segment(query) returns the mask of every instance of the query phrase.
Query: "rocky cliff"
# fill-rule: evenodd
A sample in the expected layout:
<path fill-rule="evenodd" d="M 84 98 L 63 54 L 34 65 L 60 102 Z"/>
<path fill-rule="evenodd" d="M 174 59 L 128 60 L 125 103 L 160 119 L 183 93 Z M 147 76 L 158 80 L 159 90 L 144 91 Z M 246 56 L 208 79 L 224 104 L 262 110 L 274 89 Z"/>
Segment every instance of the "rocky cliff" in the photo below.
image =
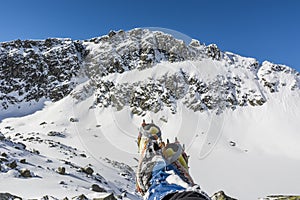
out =
<path fill-rule="evenodd" d="M 291 90 L 300 90 L 300 76 L 298 72 L 284 65 L 278 65 L 267 62 L 260 64 L 255 59 L 242 57 L 232 53 L 220 51 L 215 44 L 206 46 L 195 39 L 188 44 L 167 34 L 141 29 L 134 29 L 128 32 L 122 31 L 111 31 L 108 35 L 83 41 L 74 41 L 70 39 L 47 39 L 42 41 L 22 40 L 0 43 L 0 99 L 1 111 L 11 107 L 20 107 L 22 102 L 31 102 L 46 99 L 53 101 L 57 101 L 68 95 L 77 84 L 76 77 L 83 73 L 90 81 L 79 94 L 74 92 L 73 96 L 79 99 L 85 98 L 91 95 L 95 95 L 94 106 L 112 106 L 119 110 L 126 106 L 130 106 L 134 114 L 142 114 L 147 111 L 157 112 L 167 107 L 175 114 L 177 101 L 182 101 L 186 107 L 195 111 L 216 110 L 221 113 L 225 108 L 232 109 L 241 106 L 261 106 L 267 101 L 266 94 L 278 92 L 283 88 Z M 194 67 L 194 70 L 201 72 L 201 67 L 198 62 L 208 62 L 206 69 L 212 64 L 222 66 L 219 74 L 210 79 L 206 79 L 182 68 L 176 69 L 174 73 L 166 73 L 155 79 L 150 79 L 121 83 L 109 78 L 113 74 L 122 74 L 126 72 L 133 72 L 138 74 L 152 68 L 160 63 L 182 63 L 187 62 Z"/>

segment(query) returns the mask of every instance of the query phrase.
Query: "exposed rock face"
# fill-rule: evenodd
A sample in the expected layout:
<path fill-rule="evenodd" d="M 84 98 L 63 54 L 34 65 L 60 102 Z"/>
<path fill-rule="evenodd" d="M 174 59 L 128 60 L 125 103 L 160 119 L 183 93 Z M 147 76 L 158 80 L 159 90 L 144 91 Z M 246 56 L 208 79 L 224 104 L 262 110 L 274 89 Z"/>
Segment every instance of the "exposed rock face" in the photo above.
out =
<path fill-rule="evenodd" d="M 270 92 L 273 93 L 278 92 L 284 88 L 287 88 L 292 91 L 300 89 L 300 73 L 295 70 L 284 65 L 279 65 L 275 64 L 265 61 L 262 65 L 258 72 L 259 79 L 261 84 Z M 281 80 L 282 77 L 284 77 L 284 80 Z"/>
<path fill-rule="evenodd" d="M 226 78 L 225 76 L 220 76 L 211 82 L 207 83 L 200 79 L 182 71 L 169 76 L 165 76 L 160 79 L 147 82 L 138 82 L 131 84 L 116 84 L 110 81 L 100 81 L 96 93 L 97 97 L 96 104 L 105 107 L 112 105 L 118 109 L 116 110 L 121 110 L 125 105 L 129 105 L 132 109 L 133 114 L 141 114 L 145 111 L 152 111 L 156 113 L 164 107 L 169 107 L 172 112 L 176 113 L 176 105 L 178 100 L 183 100 L 183 103 L 190 109 L 197 111 L 214 110 L 212 109 L 222 110 L 229 108 L 234 109 L 239 106 L 258 106 L 263 105 L 266 101 L 265 97 L 259 90 L 250 88 L 246 89 L 243 89 L 243 81 L 238 76 Z"/>
<path fill-rule="evenodd" d="M 188 108 L 195 111 L 216 110 L 221 113 L 224 109 L 234 109 L 245 106 L 262 106 L 267 100 L 265 92 L 278 92 L 278 87 L 289 87 L 291 90 L 300 89 L 300 74 L 286 66 L 274 65 L 271 67 L 270 76 L 264 73 L 270 64 L 266 62 L 261 65 L 254 59 L 246 58 L 227 52 L 221 52 L 215 44 L 205 46 L 194 40 L 189 45 L 176 39 L 169 35 L 156 32 L 151 32 L 147 30 L 136 29 L 128 32 L 121 31 L 98 38 L 91 39 L 84 43 L 90 51 L 85 63 L 86 64 L 85 71 L 91 79 L 89 84 L 85 85 L 80 93 L 73 93 L 74 97 L 81 100 L 91 95 L 96 95 L 95 105 L 102 107 L 114 106 L 119 111 L 125 106 L 130 106 L 133 114 L 143 115 L 146 111 L 151 111 L 155 113 L 167 107 L 172 113 L 176 113 L 176 106 L 178 101 L 182 101 Z M 124 83 L 119 83 L 113 80 L 106 78 L 110 73 L 120 73 L 136 69 L 140 71 L 153 67 L 155 64 L 167 61 L 171 63 L 188 60 L 197 61 L 201 61 L 206 59 L 210 59 L 222 63 L 227 74 L 216 76 L 213 80 L 207 81 L 181 70 L 172 74 L 166 74 L 159 79 Z M 278 78 L 284 70 L 283 78 L 289 75 L 294 84 L 282 83 Z M 241 68 L 240 73 L 235 73 L 231 72 L 231 68 Z M 273 77 L 278 79 L 275 83 Z M 248 77 L 247 73 L 252 75 Z"/>
<path fill-rule="evenodd" d="M 200 56 L 203 57 L 209 57 L 205 54 L 204 45 L 198 45 L 188 46 L 182 41 L 180 41 L 169 35 L 159 32 L 153 32 L 143 29 L 134 29 L 128 32 L 120 31 L 116 32 L 107 36 L 86 40 L 84 44 L 88 46 L 88 50 L 92 52 L 87 56 L 86 65 L 87 74 L 93 78 L 101 77 L 115 72 L 120 73 L 130 70 L 136 69 L 136 68 L 140 70 L 151 67 L 155 64 L 164 61 L 174 62 L 183 61 L 189 59 L 193 59 Z"/>
<path fill-rule="evenodd" d="M 102 188 L 98 185 L 97 184 L 93 184 L 91 187 L 91 190 L 97 192 L 108 192 L 103 188 Z"/>
<path fill-rule="evenodd" d="M 176 113 L 177 102 L 181 101 L 188 108 L 195 111 L 216 110 L 220 112 L 226 109 L 234 109 L 245 106 L 262 106 L 267 100 L 265 93 L 279 92 L 283 88 L 287 88 L 292 91 L 299 91 L 300 85 L 300 74 L 286 66 L 265 62 L 260 65 L 255 59 L 245 58 L 229 52 L 223 52 L 214 44 L 206 46 L 195 40 L 188 44 L 167 34 L 143 29 L 134 29 L 128 32 L 122 31 L 111 31 L 108 35 L 83 41 L 74 41 L 70 39 L 48 39 L 41 41 L 17 40 L 0 44 L 0 110 L 7 109 L 11 106 L 19 107 L 22 102 L 34 102 L 46 99 L 57 101 L 68 95 L 77 84 L 75 78 L 82 73 L 89 79 L 89 83 L 84 85 L 82 90 L 72 93 L 73 97 L 79 100 L 83 100 L 94 94 L 96 99 L 93 106 L 107 107 L 112 106 L 119 110 L 128 105 L 134 114 L 142 115 L 148 111 L 157 112 L 165 108 L 169 109 L 172 113 Z M 157 63 L 179 63 L 183 61 L 205 61 L 221 63 L 225 73 L 221 74 L 210 80 L 205 80 L 183 70 L 179 70 L 173 73 L 164 75 L 156 79 L 124 83 L 119 83 L 107 77 L 112 74 L 117 75 L 134 70 L 138 73 L 154 67 Z M 231 72 L 236 68 L 241 69 L 239 73 Z M 70 121 L 76 123 L 76 118 Z"/>
<path fill-rule="evenodd" d="M 68 94 L 74 88 L 75 84 L 72 78 L 77 75 L 82 63 L 82 59 L 85 55 L 85 51 L 83 45 L 78 41 L 73 41 L 69 39 L 47 39 L 43 41 L 35 41 L 27 40 L 23 41 L 19 40 L 8 42 L 0 43 L 0 109 L 7 109 L 11 105 L 18 104 L 22 102 L 38 101 L 43 98 L 50 99 L 53 101 L 59 100 Z"/>

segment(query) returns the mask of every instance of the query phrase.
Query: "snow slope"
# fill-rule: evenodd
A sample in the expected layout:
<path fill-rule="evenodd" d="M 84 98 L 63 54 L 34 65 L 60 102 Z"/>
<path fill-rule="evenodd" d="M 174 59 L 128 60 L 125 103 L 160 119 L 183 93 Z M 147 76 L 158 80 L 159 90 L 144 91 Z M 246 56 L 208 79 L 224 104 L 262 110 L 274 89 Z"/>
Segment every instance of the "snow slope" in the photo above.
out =
<path fill-rule="evenodd" d="M 20 155 L 12 146 L 10 149 L 6 148 L 5 141 L 1 146 L 1 152 L 4 150 L 12 155 L 11 159 L 16 160 L 19 166 L 19 157 L 25 158 L 28 162 L 19 167 L 26 167 L 35 175 L 31 178 L 19 178 L 19 173 L 14 169 L 10 169 L 8 173 L 1 173 L 1 180 L 5 179 L 8 181 L 1 181 L 1 191 L 10 193 L 27 198 L 40 198 L 46 195 L 61 199 L 65 197 L 71 197 L 78 196 L 82 194 L 90 198 L 102 197 L 109 193 L 120 195 L 125 191 L 129 190 L 127 197 L 130 199 L 139 199 L 134 192 L 135 188 L 134 181 L 134 172 L 127 165 L 116 162 L 104 154 L 109 152 L 99 144 L 106 142 L 101 139 L 101 143 L 89 142 L 89 139 L 93 139 L 98 137 L 102 137 L 97 130 L 97 123 L 89 122 L 80 128 L 83 123 L 78 126 L 73 113 L 73 100 L 68 97 L 54 104 L 51 103 L 45 106 L 44 109 L 33 114 L 20 118 L 13 118 L 5 119 L 1 124 L 1 132 L 9 139 L 13 140 L 15 143 L 20 142 L 26 145 L 26 154 Z M 97 184 L 108 192 L 102 193 L 91 191 L 92 184 Z M 88 174 L 81 171 L 89 165 L 93 170 L 93 174 Z M 62 175 L 57 173 L 58 167 L 65 167 L 66 173 Z M 99 146 L 96 154 L 91 154 L 90 151 Z M 83 118 L 79 119 L 83 121 L 84 117 L 88 117 L 88 113 L 83 112 Z M 48 135 L 51 131 L 59 134 L 56 135 Z M 89 145 L 94 145 L 93 148 L 89 149 Z M 72 117 L 75 122 L 69 121 Z M 134 193 L 134 197 L 129 193 Z M 38 151 L 38 154 L 32 152 Z"/>
<path fill-rule="evenodd" d="M 45 159 L 48 158 L 58 160 L 50 165 L 59 166 L 60 159 L 64 159 L 82 166 L 90 163 L 105 179 L 111 181 L 110 186 L 112 190 L 118 187 L 123 188 L 134 195 L 134 180 L 120 184 L 120 180 L 124 181 L 112 166 L 108 167 L 102 159 L 107 158 L 135 167 L 137 161 L 133 158 L 138 158 L 135 141 L 137 130 L 142 118 L 148 121 L 153 120 L 161 127 L 164 139 L 177 137 L 186 145 L 187 151 L 191 156 L 191 174 L 204 190 L 211 194 L 219 190 L 224 190 L 230 195 L 239 199 L 255 199 L 271 194 L 291 194 L 299 192 L 299 177 L 298 173 L 300 154 L 298 127 L 300 102 L 298 93 L 287 90 L 277 94 L 268 94 L 268 102 L 260 107 L 253 107 L 239 108 L 235 110 L 227 110 L 218 116 L 212 112 L 196 113 L 188 109 L 179 102 L 177 106 L 178 112 L 175 116 L 167 109 L 155 114 L 150 112 L 143 117 L 132 116 L 129 107 L 117 112 L 114 108 L 91 108 L 94 96 L 89 97 L 85 101 L 77 102 L 70 96 L 56 103 L 51 103 L 42 110 L 26 117 L 5 119 L 1 124 L 1 132 L 17 141 L 24 142 L 28 147 L 38 149 L 45 158 L 32 162 L 45 166 Z M 80 193 L 84 193 L 89 186 L 80 180 L 74 181 L 75 177 L 60 178 L 53 176 L 54 172 L 43 172 L 35 171 L 42 178 L 26 181 L 27 186 L 40 188 L 34 192 L 26 187 L 22 190 L 23 179 L 9 179 L 13 184 L 7 184 L 3 182 L 1 186 L 2 190 L 30 198 L 39 197 L 45 194 L 50 194 L 59 198 L 67 194 L 73 196 Z M 32 133 L 40 133 L 39 137 L 45 139 L 51 138 L 46 134 L 50 131 L 56 131 L 62 133 L 65 137 L 55 137 L 54 141 L 59 142 L 86 154 L 89 158 L 84 158 L 62 154 L 62 152 L 52 151 L 47 145 L 24 141 L 20 138 L 14 137 L 16 133 L 21 133 L 24 139 Z M 75 183 L 69 185 L 65 188 L 57 184 L 58 180 Z M 120 82 L 134 80 L 131 73 L 126 78 L 118 77 Z M 157 66 L 154 71 L 158 74 L 166 73 Z M 170 68 L 178 64 L 166 64 Z M 7 126 L 13 127 L 13 130 L 6 130 Z M 78 122 L 69 122 L 72 117 Z M 213 75 L 216 71 L 206 73 Z M 20 187 L 12 187 L 12 185 L 20 185 Z M 48 122 L 41 126 L 41 122 Z M 204 77 L 207 74 L 201 71 Z M 37 185 L 44 185 L 47 187 L 41 187 Z M 229 145 L 234 142 L 235 146 Z M 78 85 L 79 90 L 82 85 Z"/>

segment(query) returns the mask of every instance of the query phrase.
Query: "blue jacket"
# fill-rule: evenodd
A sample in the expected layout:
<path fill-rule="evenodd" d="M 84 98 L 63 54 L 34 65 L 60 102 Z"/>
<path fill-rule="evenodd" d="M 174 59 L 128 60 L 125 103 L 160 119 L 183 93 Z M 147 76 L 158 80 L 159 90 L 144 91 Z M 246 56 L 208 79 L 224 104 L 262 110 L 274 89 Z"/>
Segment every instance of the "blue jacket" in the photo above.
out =
<path fill-rule="evenodd" d="M 180 177 L 181 177 L 180 173 L 179 172 L 176 167 L 175 167 L 171 164 L 167 166 L 164 162 L 158 162 L 153 169 L 152 173 L 152 177 L 150 181 L 150 188 L 148 189 L 148 193 L 146 199 L 149 200 L 160 200 L 167 195 L 174 192 L 186 190 L 184 187 L 176 184 L 171 184 L 167 182 L 166 178 L 172 174 L 168 173 L 169 171 L 173 171 L 174 173 Z"/>

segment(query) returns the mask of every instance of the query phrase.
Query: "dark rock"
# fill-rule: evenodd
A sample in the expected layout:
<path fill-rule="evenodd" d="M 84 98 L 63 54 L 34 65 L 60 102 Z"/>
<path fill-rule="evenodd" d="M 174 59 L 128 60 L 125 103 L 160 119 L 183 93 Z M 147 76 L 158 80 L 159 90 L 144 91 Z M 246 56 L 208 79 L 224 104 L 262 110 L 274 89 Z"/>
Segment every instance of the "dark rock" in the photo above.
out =
<path fill-rule="evenodd" d="M 21 136 L 21 134 L 20 133 L 16 133 L 15 136 L 16 137 Z"/>
<path fill-rule="evenodd" d="M 5 139 L 5 137 L 0 131 L 0 141 Z"/>
<path fill-rule="evenodd" d="M 102 188 L 98 185 L 97 184 L 93 184 L 91 187 L 91 190 L 97 192 L 108 192 L 103 188 Z"/>
<path fill-rule="evenodd" d="M 26 159 L 21 159 L 19 162 L 23 164 L 27 163 L 26 162 Z"/>
<path fill-rule="evenodd" d="M 116 33 L 116 32 L 111 30 L 108 34 L 109 37 L 111 37 L 117 34 Z"/>
<path fill-rule="evenodd" d="M 236 146 L 236 143 L 232 141 L 228 142 L 230 143 L 230 146 Z"/>
<path fill-rule="evenodd" d="M 34 149 L 33 148 L 32 153 L 39 155 L 40 153 L 38 150 Z"/>
<path fill-rule="evenodd" d="M 79 119 L 75 118 L 71 117 L 73 118 L 70 118 L 70 122 L 79 122 Z"/>
<path fill-rule="evenodd" d="M 90 175 L 92 175 L 94 171 L 91 167 L 87 166 L 87 167 L 82 168 L 82 171 L 87 174 Z"/>
<path fill-rule="evenodd" d="M 4 157 L 0 157 L 0 162 L 8 162 L 8 159 Z"/>
<path fill-rule="evenodd" d="M 213 59 L 218 60 L 222 59 L 221 58 L 221 52 L 218 48 L 217 45 L 213 44 L 212 44 L 210 45 L 209 45 L 205 47 L 206 53 L 207 55 Z"/>
<path fill-rule="evenodd" d="M 6 158 L 9 156 L 4 152 L 0 155 Z"/>
<path fill-rule="evenodd" d="M 63 185 L 67 185 L 68 184 L 64 181 L 60 181 L 59 184 Z"/>
<path fill-rule="evenodd" d="M 50 200 L 49 196 L 47 195 L 45 196 L 44 196 L 40 199 L 43 200 Z"/>
<path fill-rule="evenodd" d="M 26 149 L 26 145 L 20 142 L 19 142 L 13 146 L 16 147 L 14 148 L 21 150 L 25 150 Z"/>
<path fill-rule="evenodd" d="M 115 194 L 111 193 L 109 194 L 105 197 L 97 198 L 93 198 L 93 200 L 117 200 L 114 195 Z"/>
<path fill-rule="evenodd" d="M 11 168 L 11 169 L 15 169 L 17 166 L 17 164 L 15 160 L 9 163 L 7 163 L 7 166 Z"/>
<path fill-rule="evenodd" d="M 81 155 L 79 156 L 86 158 L 87 157 L 86 154 L 82 154 L 84 153 L 78 155 Z"/>
<path fill-rule="evenodd" d="M 19 171 L 21 176 L 27 178 L 32 177 L 31 173 L 29 169 L 22 169 Z"/>
<path fill-rule="evenodd" d="M 74 197 L 71 199 L 78 200 L 88 200 L 88 198 L 83 194 L 80 195 L 76 197 Z"/>
<path fill-rule="evenodd" d="M 216 193 L 211 197 L 211 200 L 238 200 L 236 199 L 235 199 L 226 195 L 224 192 L 225 191 L 220 191 Z"/>
<path fill-rule="evenodd" d="M 62 175 L 65 175 L 66 169 L 65 171 L 65 167 L 58 167 L 57 172 L 58 173 Z"/>
<path fill-rule="evenodd" d="M 3 200 L 13 200 L 11 199 L 16 200 L 21 200 L 22 198 L 11 194 L 9 193 L 0 193 L 0 199 Z"/>
<path fill-rule="evenodd" d="M 5 129 L 12 130 L 10 131 L 14 130 L 14 128 L 10 126 L 6 126 Z"/>
<path fill-rule="evenodd" d="M 61 133 L 56 131 L 50 131 L 50 133 L 49 131 L 47 135 L 50 136 L 54 136 L 63 137 L 65 136 Z"/>

